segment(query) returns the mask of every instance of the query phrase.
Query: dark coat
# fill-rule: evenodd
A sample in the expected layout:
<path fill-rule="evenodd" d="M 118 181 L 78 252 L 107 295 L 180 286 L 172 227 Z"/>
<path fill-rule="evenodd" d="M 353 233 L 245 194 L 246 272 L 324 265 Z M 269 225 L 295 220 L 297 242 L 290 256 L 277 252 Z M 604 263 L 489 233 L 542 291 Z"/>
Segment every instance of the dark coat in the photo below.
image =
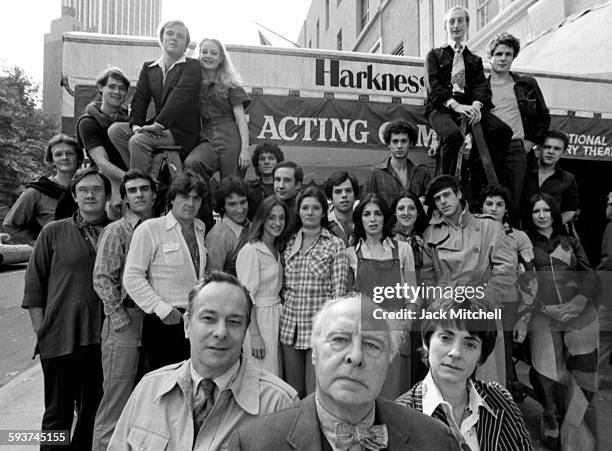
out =
<path fill-rule="evenodd" d="M 199 97 L 202 74 L 202 69 L 198 60 L 187 58 L 185 63 L 176 64 L 168 73 L 164 84 L 161 68 L 157 65 L 151 67 L 153 61 L 145 62 L 141 70 L 135 93 L 131 103 L 130 124 L 141 126 L 154 121 L 147 120 L 147 110 L 152 99 L 155 106 L 155 115 L 154 120 L 170 130 L 176 143 L 188 151 L 198 144 L 200 130 Z"/>
<path fill-rule="evenodd" d="M 481 451 L 532 451 L 533 447 L 520 411 L 514 402 L 509 392 L 500 385 L 494 382 L 487 383 L 477 380 L 473 380 L 474 386 L 477 392 L 490 407 L 492 412 L 482 406 L 479 410 L 480 417 L 476 426 L 479 446 Z M 421 381 L 414 386 L 411 390 L 400 397 L 396 401 L 412 409 L 422 412 L 423 408 L 423 382 Z M 439 408 L 433 411 L 432 417 L 448 425 L 446 417 Z"/>
<path fill-rule="evenodd" d="M 425 60 L 425 68 L 427 92 L 427 97 L 425 107 L 425 116 L 427 117 L 431 111 L 445 109 L 444 103 L 453 97 L 451 80 L 452 66 L 455 51 L 448 45 L 446 46 L 432 49 L 428 53 Z M 480 101 L 486 110 L 493 108 L 491 90 L 487 79 L 484 74 L 482 59 L 471 52 L 468 48 L 464 48 L 463 53 L 465 68 L 465 82 L 464 95 L 459 103 L 470 104 L 474 101 Z"/>
<path fill-rule="evenodd" d="M 314 451 L 332 450 L 320 428 L 316 411 L 315 396 L 310 395 L 296 405 L 286 410 L 255 419 L 234 433 L 229 446 L 229 450 L 272 450 L 276 451 L 289 450 Z M 376 402 L 375 424 L 387 424 L 389 441 L 387 450 L 458 450 L 458 446 L 449 429 L 437 421 L 417 412 L 390 401 L 379 398 Z"/>

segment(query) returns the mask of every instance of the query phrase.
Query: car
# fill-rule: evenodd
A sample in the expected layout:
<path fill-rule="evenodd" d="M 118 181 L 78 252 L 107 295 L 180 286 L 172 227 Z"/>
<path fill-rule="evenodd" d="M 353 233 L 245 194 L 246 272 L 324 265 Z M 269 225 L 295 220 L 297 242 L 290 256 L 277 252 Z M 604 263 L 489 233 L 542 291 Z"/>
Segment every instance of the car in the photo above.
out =
<path fill-rule="evenodd" d="M 6 233 L 0 233 L 0 266 L 27 262 L 33 250 L 32 246 L 25 244 L 10 244 L 10 235 Z"/>

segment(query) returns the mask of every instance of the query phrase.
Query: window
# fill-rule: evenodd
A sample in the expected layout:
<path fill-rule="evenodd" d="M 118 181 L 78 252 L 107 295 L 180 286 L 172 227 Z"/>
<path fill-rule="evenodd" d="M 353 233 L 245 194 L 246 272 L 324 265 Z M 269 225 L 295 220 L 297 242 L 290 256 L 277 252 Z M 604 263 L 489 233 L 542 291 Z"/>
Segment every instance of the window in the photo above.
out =
<path fill-rule="evenodd" d="M 342 40 L 342 29 L 340 29 L 337 35 L 336 46 L 337 50 L 342 50 L 343 43 Z"/>
<path fill-rule="evenodd" d="M 468 0 L 446 0 L 446 7 L 445 11 L 447 11 L 452 8 L 457 6 L 461 6 L 467 9 L 468 7 Z"/>
<path fill-rule="evenodd" d="M 337 0 L 337 7 L 340 5 L 342 0 Z"/>
<path fill-rule="evenodd" d="M 330 0 L 325 0 L 325 31 L 327 31 L 329 27 L 329 4 Z"/>
<path fill-rule="evenodd" d="M 404 46 L 402 41 L 392 52 L 391 54 L 394 55 L 399 56 L 403 56 L 404 54 Z"/>
<path fill-rule="evenodd" d="M 499 11 L 499 0 L 477 0 L 477 28 L 480 29 L 496 17 Z"/>
<path fill-rule="evenodd" d="M 316 23 L 315 43 L 316 48 L 320 48 L 320 25 L 318 19 Z"/>
<path fill-rule="evenodd" d="M 357 21 L 358 19 L 357 27 L 359 33 L 364 29 L 367 24 L 369 20 L 369 0 L 358 0 Z"/>
<path fill-rule="evenodd" d="M 309 40 L 308 44 L 308 48 L 312 48 L 312 40 Z"/>

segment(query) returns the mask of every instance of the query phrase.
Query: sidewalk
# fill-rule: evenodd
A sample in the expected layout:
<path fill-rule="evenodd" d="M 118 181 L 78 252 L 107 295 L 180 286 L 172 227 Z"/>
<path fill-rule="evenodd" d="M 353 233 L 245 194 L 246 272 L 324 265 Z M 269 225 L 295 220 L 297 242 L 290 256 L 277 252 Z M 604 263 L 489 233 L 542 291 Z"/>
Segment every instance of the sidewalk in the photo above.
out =
<path fill-rule="evenodd" d="M 43 375 L 41 366 L 39 361 L 37 360 L 34 366 L 21 373 L 8 383 L 0 388 L 0 419 L 1 429 L 6 430 L 31 430 L 36 431 L 40 429 L 44 410 L 43 387 Z M 24 446 L 0 445 L 0 449 L 23 450 L 31 450 L 40 448 L 37 446 Z"/>

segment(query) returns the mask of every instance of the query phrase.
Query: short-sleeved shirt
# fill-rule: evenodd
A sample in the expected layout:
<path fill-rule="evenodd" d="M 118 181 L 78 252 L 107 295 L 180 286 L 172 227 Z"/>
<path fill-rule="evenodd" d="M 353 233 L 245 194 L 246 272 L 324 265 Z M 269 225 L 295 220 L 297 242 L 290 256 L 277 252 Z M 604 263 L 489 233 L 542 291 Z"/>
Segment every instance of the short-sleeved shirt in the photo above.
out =
<path fill-rule="evenodd" d="M 38 348 L 42 358 L 51 358 L 70 354 L 79 346 L 85 346 L 100 343 L 102 320 L 102 303 L 93 288 L 93 272 L 96 255 L 81 234 L 73 218 L 67 218 L 62 220 L 52 222 L 44 227 L 37 241 L 29 261 L 25 277 L 25 286 L 22 307 L 27 308 L 36 307 L 44 309 L 44 317 L 38 333 Z"/>
<path fill-rule="evenodd" d="M 126 172 L 128 168 L 120 154 L 109 138 L 107 132 L 108 129 L 104 129 L 92 116 L 85 115 L 78 120 L 78 133 L 88 154 L 90 150 L 100 146 L 104 148 L 108 156 L 109 162 Z"/>
<path fill-rule="evenodd" d="M 224 86 L 213 81 L 212 83 L 203 83 L 200 92 L 200 114 L 205 127 L 207 122 L 213 122 L 218 119 L 235 119 L 233 109 L 236 106 L 241 104 L 246 108 L 250 103 L 250 99 L 245 90 L 240 86 Z"/>

